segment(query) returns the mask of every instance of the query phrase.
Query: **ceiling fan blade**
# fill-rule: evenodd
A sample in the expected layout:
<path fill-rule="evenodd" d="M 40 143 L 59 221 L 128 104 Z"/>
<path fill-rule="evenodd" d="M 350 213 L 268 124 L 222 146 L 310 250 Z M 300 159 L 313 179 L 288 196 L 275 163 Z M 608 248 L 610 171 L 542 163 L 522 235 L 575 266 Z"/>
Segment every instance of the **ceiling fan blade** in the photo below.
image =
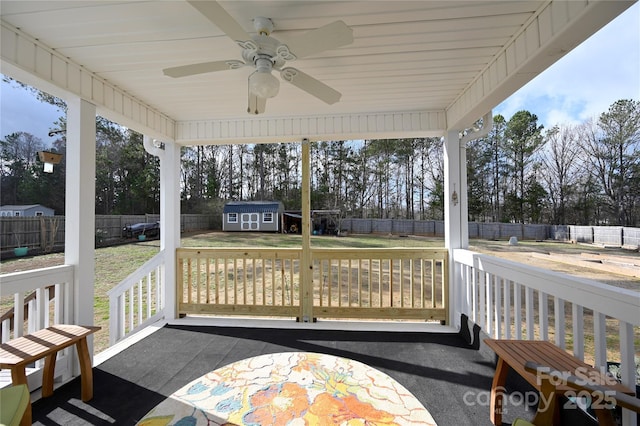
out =
<path fill-rule="evenodd" d="M 298 58 L 302 58 L 316 54 L 326 50 L 329 50 L 353 43 L 353 32 L 351 28 L 346 25 L 343 21 L 336 21 L 334 22 L 306 33 L 294 39 L 289 43 L 286 44 L 290 52 Z"/>
<path fill-rule="evenodd" d="M 163 73 L 168 76 L 175 78 L 205 73 L 239 68 L 246 65 L 244 62 L 236 60 L 228 60 L 226 61 L 217 61 L 194 64 L 187 65 L 163 69 Z"/>
<path fill-rule="evenodd" d="M 251 37 L 243 28 L 220 4 L 215 1 L 201 1 L 187 0 L 188 2 L 228 36 L 228 37 L 237 42 L 251 40 Z"/>
<path fill-rule="evenodd" d="M 339 101 L 341 97 L 341 93 L 303 72 L 291 67 L 288 67 L 281 70 L 281 78 L 286 81 L 303 90 L 330 105 Z"/>

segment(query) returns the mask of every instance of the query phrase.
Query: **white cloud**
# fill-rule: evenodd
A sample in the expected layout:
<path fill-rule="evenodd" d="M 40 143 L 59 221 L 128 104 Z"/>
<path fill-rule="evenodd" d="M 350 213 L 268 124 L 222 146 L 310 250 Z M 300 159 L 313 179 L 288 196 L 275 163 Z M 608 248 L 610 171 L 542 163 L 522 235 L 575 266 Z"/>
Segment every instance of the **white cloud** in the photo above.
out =
<path fill-rule="evenodd" d="M 525 109 L 537 115 L 541 123 L 548 127 L 558 124 L 578 123 L 606 112 L 611 104 L 620 99 L 640 99 L 640 10 L 640 4 L 636 3 L 621 15 L 506 100 L 494 110 L 494 114 L 499 113 L 508 119 L 519 110 Z"/>

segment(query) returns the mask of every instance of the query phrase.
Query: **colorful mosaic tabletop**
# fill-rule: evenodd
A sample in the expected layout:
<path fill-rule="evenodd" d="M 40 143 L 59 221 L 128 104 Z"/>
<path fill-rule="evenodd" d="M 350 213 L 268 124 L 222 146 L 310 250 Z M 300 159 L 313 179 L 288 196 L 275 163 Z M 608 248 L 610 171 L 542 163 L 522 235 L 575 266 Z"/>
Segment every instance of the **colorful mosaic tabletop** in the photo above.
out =
<path fill-rule="evenodd" d="M 289 352 L 263 355 L 236 362 L 206 374 L 181 388 L 149 412 L 137 425 L 143 426 L 186 425 L 407 425 L 435 425 L 432 416 L 410 392 L 391 377 L 358 361 L 327 355 L 312 353 Z"/>

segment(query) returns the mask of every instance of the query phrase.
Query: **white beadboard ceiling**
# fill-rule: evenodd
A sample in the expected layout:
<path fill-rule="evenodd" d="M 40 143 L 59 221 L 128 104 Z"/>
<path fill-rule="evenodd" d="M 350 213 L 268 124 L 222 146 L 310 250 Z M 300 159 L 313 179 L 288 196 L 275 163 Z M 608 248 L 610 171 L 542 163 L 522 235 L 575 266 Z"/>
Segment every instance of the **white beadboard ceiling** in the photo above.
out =
<path fill-rule="evenodd" d="M 334 105 L 327 105 L 288 83 L 282 82 L 279 95 L 267 102 L 266 112 L 260 119 L 397 112 L 419 112 L 463 110 L 454 117 L 468 122 L 471 117 L 478 118 L 632 4 L 628 1 L 601 2 L 598 13 L 585 13 L 574 20 L 570 29 L 562 28 L 562 21 L 589 2 L 511 1 L 219 1 L 228 13 L 250 33 L 254 33 L 252 19 L 257 16 L 270 17 L 276 26 L 272 36 L 285 43 L 306 32 L 340 19 L 353 29 L 354 42 L 350 45 L 288 63 L 341 92 L 342 99 Z M 241 58 L 241 48 L 188 3 L 183 1 L 4 1 L 0 3 L 3 25 L 26 35 L 176 123 L 215 120 L 247 120 L 252 118 L 247 112 L 247 79 L 253 69 L 249 67 L 174 79 L 162 74 L 164 68 L 202 62 Z M 487 77 L 487 70 L 504 55 L 504 69 L 509 67 L 508 47 L 516 46 L 512 61 L 529 53 L 528 39 L 519 45 L 514 41 L 533 28 L 537 30 L 536 43 L 552 45 L 558 37 L 563 46 L 552 47 L 540 58 L 535 58 L 514 76 L 497 75 L 491 91 L 471 98 L 472 105 L 458 105 L 479 80 Z M 12 56 L 5 50 L 15 48 L 3 44 L 3 59 Z M 544 19 L 544 12 L 551 4 L 555 10 Z"/>

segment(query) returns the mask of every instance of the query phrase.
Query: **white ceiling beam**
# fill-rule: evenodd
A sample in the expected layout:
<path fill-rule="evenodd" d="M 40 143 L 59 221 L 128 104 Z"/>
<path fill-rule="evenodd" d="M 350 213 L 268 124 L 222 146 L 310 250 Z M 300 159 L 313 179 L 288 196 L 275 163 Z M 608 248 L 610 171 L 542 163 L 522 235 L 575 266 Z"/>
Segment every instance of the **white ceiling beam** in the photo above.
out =
<path fill-rule="evenodd" d="M 184 145 L 242 143 L 250 143 L 258 141 L 270 143 L 299 141 L 303 138 L 308 138 L 313 141 L 322 140 L 349 140 L 391 138 L 431 137 L 442 136 L 446 125 L 444 110 L 431 112 L 398 112 L 351 114 L 344 115 L 274 118 L 249 118 L 241 120 L 224 120 L 184 121 L 176 123 L 176 143 Z"/>

